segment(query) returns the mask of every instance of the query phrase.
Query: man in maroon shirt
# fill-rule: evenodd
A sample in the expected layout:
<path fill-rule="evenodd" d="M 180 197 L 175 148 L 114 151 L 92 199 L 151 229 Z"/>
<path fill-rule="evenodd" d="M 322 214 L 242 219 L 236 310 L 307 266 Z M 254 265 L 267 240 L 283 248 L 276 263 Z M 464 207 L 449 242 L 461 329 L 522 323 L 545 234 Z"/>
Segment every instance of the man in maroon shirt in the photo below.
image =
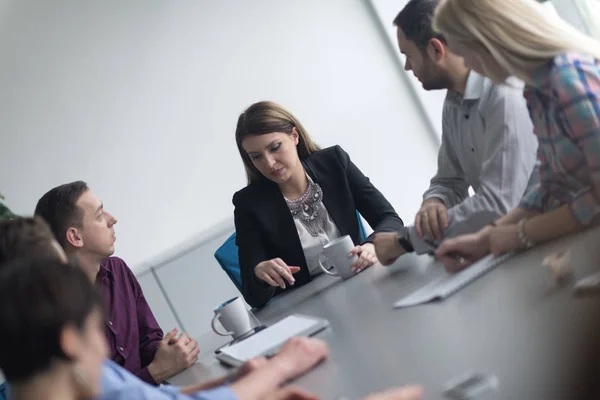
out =
<path fill-rule="evenodd" d="M 55 236 L 69 257 L 87 273 L 90 278 L 100 289 L 104 298 L 107 315 L 106 332 L 111 354 L 111 359 L 143 380 L 152 384 L 159 384 L 193 364 L 197 361 L 199 352 L 198 343 L 183 333 L 177 338 L 177 330 L 173 329 L 164 336 L 145 298 L 139 283 L 130 269 L 122 259 L 111 256 L 114 252 L 116 218 L 105 210 L 101 201 L 88 187 L 85 182 L 79 181 L 58 186 L 46 193 L 38 202 L 35 213 L 47 221 Z"/>

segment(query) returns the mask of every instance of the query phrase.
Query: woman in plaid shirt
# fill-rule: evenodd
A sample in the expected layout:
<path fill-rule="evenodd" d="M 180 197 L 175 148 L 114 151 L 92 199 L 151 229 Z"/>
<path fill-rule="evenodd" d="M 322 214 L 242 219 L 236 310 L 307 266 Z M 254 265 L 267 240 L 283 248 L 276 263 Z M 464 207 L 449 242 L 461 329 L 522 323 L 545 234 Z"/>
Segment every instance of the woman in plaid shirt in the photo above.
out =
<path fill-rule="evenodd" d="M 433 27 L 446 37 L 452 51 L 462 56 L 469 67 L 497 82 L 503 82 L 510 76 L 515 76 L 527 83 L 524 93 L 539 144 L 538 155 L 541 183 L 538 187 L 525 194 L 519 206 L 503 217 L 476 233 L 447 240 L 438 247 L 437 254 L 451 272 L 461 269 L 491 252 L 495 255 L 528 248 L 557 238 L 576 233 L 600 222 L 600 43 L 579 32 L 559 18 L 549 13 L 533 0 L 442 0 L 436 11 Z M 459 253 L 462 257 L 448 257 L 452 253 Z"/>

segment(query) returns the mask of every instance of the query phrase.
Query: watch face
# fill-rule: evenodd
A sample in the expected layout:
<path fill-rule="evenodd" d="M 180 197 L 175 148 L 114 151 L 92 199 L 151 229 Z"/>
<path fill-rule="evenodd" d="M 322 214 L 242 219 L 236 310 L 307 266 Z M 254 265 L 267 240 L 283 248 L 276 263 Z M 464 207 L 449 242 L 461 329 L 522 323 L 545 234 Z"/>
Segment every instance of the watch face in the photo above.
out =
<path fill-rule="evenodd" d="M 408 230 L 404 228 L 401 231 L 397 232 L 397 239 L 400 241 L 404 241 L 408 240 Z"/>
<path fill-rule="evenodd" d="M 409 232 L 407 228 L 403 228 L 402 231 L 397 232 L 397 239 L 399 243 L 406 251 L 410 252 L 414 251 L 410 238 Z"/>

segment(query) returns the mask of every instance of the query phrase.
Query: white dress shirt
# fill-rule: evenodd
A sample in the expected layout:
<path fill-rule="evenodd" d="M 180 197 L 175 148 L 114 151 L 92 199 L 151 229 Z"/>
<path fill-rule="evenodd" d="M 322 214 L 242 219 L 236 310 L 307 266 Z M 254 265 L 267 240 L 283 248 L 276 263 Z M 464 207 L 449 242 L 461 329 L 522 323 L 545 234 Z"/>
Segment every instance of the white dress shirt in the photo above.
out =
<path fill-rule="evenodd" d="M 443 127 L 442 142 L 438 156 L 438 170 L 423 198 L 439 198 L 448 208 L 449 227 L 443 232 L 445 237 L 476 231 L 492 220 L 498 218 L 517 206 L 523 195 L 539 185 L 539 173 L 536 167 L 536 160 L 538 144 L 523 94 L 523 84 L 517 80 L 510 80 L 507 84 L 495 85 L 488 79 L 471 70 L 468 77 L 464 95 L 449 89 L 443 107 Z M 433 248 L 416 236 L 415 226 L 410 226 L 410 235 L 413 246 L 418 254 L 429 252 Z M 473 187 L 474 195 L 469 197 L 468 187 Z"/>
<path fill-rule="evenodd" d="M 341 237 L 341 234 L 338 228 L 330 216 L 322 201 L 318 205 L 319 213 L 324 213 L 326 216 L 326 228 L 324 232 L 319 232 L 317 236 L 312 236 L 307 230 L 298 218 L 294 218 L 294 221 L 303 250 L 309 271 L 311 275 L 316 275 L 321 273 L 322 271 L 319 265 L 319 259 L 320 255 L 323 251 L 323 246 L 335 239 Z M 323 262 L 325 267 L 329 268 L 333 265 L 323 256 Z"/>

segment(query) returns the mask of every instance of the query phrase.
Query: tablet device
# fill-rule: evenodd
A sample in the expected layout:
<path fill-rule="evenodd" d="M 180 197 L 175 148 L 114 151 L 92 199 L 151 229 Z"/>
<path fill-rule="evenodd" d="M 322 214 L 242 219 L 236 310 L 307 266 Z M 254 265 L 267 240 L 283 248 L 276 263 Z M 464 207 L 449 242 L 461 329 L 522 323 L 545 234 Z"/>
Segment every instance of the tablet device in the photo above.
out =
<path fill-rule="evenodd" d="M 222 349 L 216 357 L 220 361 L 228 365 L 235 366 L 240 366 L 245 362 L 255 357 L 262 356 L 269 358 L 275 355 L 286 341 L 292 337 L 305 336 L 311 336 L 325 329 L 329 324 L 327 320 L 299 314 L 295 314 L 285 318 L 274 324 L 258 332 L 242 341 Z"/>

